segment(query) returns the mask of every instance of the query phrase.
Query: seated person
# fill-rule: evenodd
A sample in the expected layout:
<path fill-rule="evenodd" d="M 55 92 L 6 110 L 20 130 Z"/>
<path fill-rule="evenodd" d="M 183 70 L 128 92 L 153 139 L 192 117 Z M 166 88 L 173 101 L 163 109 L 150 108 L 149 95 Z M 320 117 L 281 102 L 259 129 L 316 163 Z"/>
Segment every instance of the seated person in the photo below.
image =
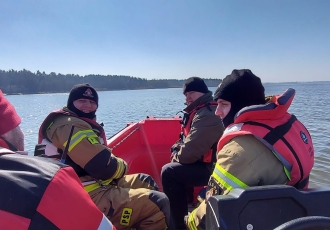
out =
<path fill-rule="evenodd" d="M 80 179 L 85 189 L 99 209 L 105 214 L 118 229 L 128 229 L 132 228 L 141 229 L 166 229 L 169 221 L 169 202 L 166 195 L 158 191 L 158 187 L 155 182 L 149 175 L 141 174 L 126 175 L 128 168 L 126 162 L 122 159 L 112 154 L 110 149 L 106 145 L 107 141 L 103 127 L 96 122 L 96 111 L 98 107 L 98 95 L 94 88 L 88 84 L 79 84 L 74 86 L 70 92 L 66 107 L 60 110 L 52 112 L 44 121 L 40 127 L 39 136 L 39 143 L 46 143 L 45 155 L 50 156 L 56 156 L 73 168 Z"/>
<path fill-rule="evenodd" d="M 171 213 L 171 227 L 178 229 L 185 229 L 184 217 L 188 212 L 188 202 L 186 197 L 192 197 L 192 192 L 194 186 L 206 186 L 213 169 L 214 164 L 216 161 L 216 145 L 223 132 L 223 126 L 220 118 L 214 114 L 217 104 L 214 102 L 211 91 L 209 91 L 203 79 L 196 77 L 188 78 L 183 87 L 183 94 L 185 95 L 187 107 L 184 110 L 184 115 L 182 123 L 182 130 L 181 137 L 172 148 L 172 157 L 171 162 L 163 166 L 161 174 L 163 188 L 170 201 Z"/>
<path fill-rule="evenodd" d="M 57 161 L 17 154 L 15 150 L 24 151 L 24 136 L 19 126 L 21 122 L 21 120 L 11 103 L 6 99 L 0 89 L 0 195 L 0 229 L 12 230 L 21 229 L 47 229 L 51 230 L 60 229 L 95 229 L 110 230 L 114 229 L 109 220 L 101 213 L 81 186 L 79 179 L 72 168 Z"/>
<path fill-rule="evenodd" d="M 229 75 L 225 77 L 215 92 L 214 97 L 218 104 L 215 114 L 221 117 L 225 128 L 224 134 L 219 141 L 217 149 L 217 162 L 208 184 L 207 198 L 213 195 L 225 195 L 235 188 L 246 188 L 254 186 L 285 184 L 301 189 L 307 188 L 310 174 L 314 163 L 314 149 L 311 137 L 308 131 L 298 119 L 287 111 L 290 106 L 295 94 L 294 89 L 289 89 L 281 95 L 265 98 L 263 86 L 260 79 L 247 69 L 235 70 Z M 206 202 L 205 201 L 186 218 L 186 224 L 189 229 L 205 229 Z"/>

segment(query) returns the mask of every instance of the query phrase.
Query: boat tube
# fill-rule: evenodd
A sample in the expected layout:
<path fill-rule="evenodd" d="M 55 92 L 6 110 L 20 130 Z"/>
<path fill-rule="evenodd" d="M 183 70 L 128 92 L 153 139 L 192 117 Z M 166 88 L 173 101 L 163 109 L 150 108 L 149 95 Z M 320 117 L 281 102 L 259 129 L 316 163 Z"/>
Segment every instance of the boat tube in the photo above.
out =
<path fill-rule="evenodd" d="M 291 186 L 283 185 L 274 185 L 270 186 L 264 186 L 252 187 L 245 189 L 234 189 L 228 195 L 211 196 L 207 202 L 206 229 L 219 229 L 223 230 L 240 229 L 256 230 L 260 229 L 265 230 L 269 229 L 284 230 L 323 229 L 330 229 L 330 189 L 311 189 L 300 191 Z M 152 176 L 162 191 L 160 174 L 163 165 L 170 162 L 170 149 L 174 142 L 179 139 L 179 134 L 181 130 L 181 118 L 177 116 L 170 118 L 156 118 L 151 116 L 141 121 L 133 123 L 128 123 L 126 127 L 107 140 L 107 144 L 112 150 L 113 154 L 125 160 L 129 167 L 128 174 L 139 173 L 145 173 Z"/>

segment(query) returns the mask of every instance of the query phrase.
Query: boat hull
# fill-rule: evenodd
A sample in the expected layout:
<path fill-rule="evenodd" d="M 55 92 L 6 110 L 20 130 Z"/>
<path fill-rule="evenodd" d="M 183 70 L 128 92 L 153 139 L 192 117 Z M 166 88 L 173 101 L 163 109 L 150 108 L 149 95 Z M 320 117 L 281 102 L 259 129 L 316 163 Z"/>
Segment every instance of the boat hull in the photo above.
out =
<path fill-rule="evenodd" d="M 172 118 L 162 118 L 148 117 L 144 120 L 134 123 L 130 123 L 122 130 L 107 140 L 107 146 L 112 149 L 113 154 L 123 159 L 127 162 L 129 169 L 128 174 L 140 173 L 148 174 L 154 178 L 161 191 L 162 191 L 161 178 L 160 178 L 162 166 L 170 162 L 170 148 L 179 138 L 179 134 L 181 130 L 181 118 L 177 116 Z"/>

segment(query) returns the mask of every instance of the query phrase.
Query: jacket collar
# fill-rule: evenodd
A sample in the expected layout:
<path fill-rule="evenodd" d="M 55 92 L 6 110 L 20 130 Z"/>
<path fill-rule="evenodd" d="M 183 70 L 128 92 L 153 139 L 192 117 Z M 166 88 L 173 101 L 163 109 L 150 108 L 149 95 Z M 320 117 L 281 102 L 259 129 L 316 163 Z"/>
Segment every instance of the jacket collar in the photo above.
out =
<path fill-rule="evenodd" d="M 65 106 L 63 107 L 63 111 L 65 111 L 75 115 L 78 117 L 80 117 L 78 115 L 69 109 Z M 96 121 L 96 117 L 95 115 L 94 119 L 89 119 L 92 120 Z"/>
<path fill-rule="evenodd" d="M 202 96 L 197 99 L 192 103 L 185 108 L 184 111 L 188 113 L 190 112 L 198 106 L 202 104 L 204 104 L 208 102 L 212 102 L 213 100 L 212 92 L 210 91 L 209 91 Z"/>

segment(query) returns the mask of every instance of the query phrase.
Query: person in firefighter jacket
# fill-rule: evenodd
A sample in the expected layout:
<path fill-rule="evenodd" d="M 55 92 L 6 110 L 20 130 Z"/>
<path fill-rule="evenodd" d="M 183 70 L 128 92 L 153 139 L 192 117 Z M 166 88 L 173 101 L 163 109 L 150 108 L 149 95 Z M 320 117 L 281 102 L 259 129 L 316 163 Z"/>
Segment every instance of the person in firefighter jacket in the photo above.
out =
<path fill-rule="evenodd" d="M 211 90 L 210 92 L 202 78 L 195 77 L 187 79 L 183 87 L 183 94 L 185 95 L 187 107 L 184 110 L 184 114 L 182 122 L 182 130 L 180 140 L 175 143 L 171 150 L 172 154 L 171 162 L 163 166 L 161 174 L 163 188 L 170 201 L 171 213 L 171 225 L 176 229 L 185 229 L 184 216 L 188 213 L 187 204 L 188 206 L 187 195 L 191 196 L 190 190 L 195 186 L 202 186 L 207 185 L 208 180 L 212 172 L 215 161 L 216 147 L 217 142 L 221 136 L 224 129 L 220 118 L 214 114 L 216 108 L 216 104 L 213 99 Z"/>
<path fill-rule="evenodd" d="M 24 150 L 24 135 L 19 127 L 21 120 L 12 104 L 5 97 L 0 89 L 0 195 L 0 229 L 12 230 L 21 229 L 44 229 L 55 230 L 86 229 L 111 230 L 115 229 L 109 220 L 100 211 L 91 200 L 89 196 L 84 190 L 78 177 L 72 168 L 57 161 L 25 155 L 21 155 Z"/>
<path fill-rule="evenodd" d="M 307 129 L 294 115 L 287 112 L 295 95 L 295 90 L 289 89 L 280 95 L 265 97 L 264 88 L 259 78 L 246 68 L 241 70 L 235 70 L 222 81 L 215 92 L 214 97 L 218 104 L 216 114 L 222 118 L 223 123 L 226 128 L 223 135 L 219 141 L 217 149 L 217 162 L 208 184 L 206 199 L 213 195 L 224 195 L 236 188 L 246 188 L 254 186 L 285 184 L 293 186 L 300 190 L 308 187 L 309 176 L 314 163 L 314 149 L 311 137 Z M 206 203 L 205 201 L 186 218 L 187 229 L 206 229 L 205 224 Z"/>
<path fill-rule="evenodd" d="M 166 229 L 169 221 L 169 201 L 165 194 L 158 191 L 158 187 L 155 182 L 149 175 L 141 174 L 126 175 L 128 168 L 124 160 L 113 155 L 110 150 L 106 145 L 106 139 L 103 127 L 95 121 L 95 114 L 98 107 L 98 95 L 94 88 L 88 84 L 78 84 L 73 87 L 69 95 L 67 106 L 60 110 L 52 112 L 44 121 L 40 128 L 39 135 L 39 143 L 45 144 L 45 155 L 59 159 L 73 168 L 79 177 L 85 189 L 99 209 L 105 214 L 118 229 L 128 229 L 132 228 L 141 229 Z"/>

